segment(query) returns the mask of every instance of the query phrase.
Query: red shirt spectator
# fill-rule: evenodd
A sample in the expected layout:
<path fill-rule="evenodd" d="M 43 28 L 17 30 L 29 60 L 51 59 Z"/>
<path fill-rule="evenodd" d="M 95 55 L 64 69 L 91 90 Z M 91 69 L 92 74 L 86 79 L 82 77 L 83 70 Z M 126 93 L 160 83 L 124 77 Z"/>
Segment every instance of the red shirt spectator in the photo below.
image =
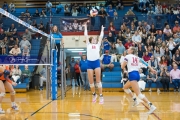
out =
<path fill-rule="evenodd" d="M 77 62 L 74 67 L 75 69 L 75 73 L 80 73 L 79 64 Z"/>
<path fill-rule="evenodd" d="M 180 27 L 178 21 L 175 21 L 175 26 L 173 28 L 173 33 L 175 33 L 179 31 L 180 31 Z"/>
<path fill-rule="evenodd" d="M 147 51 L 143 57 L 144 61 L 147 62 L 150 60 L 150 55 L 149 57 L 148 53 Z"/>
<path fill-rule="evenodd" d="M 124 45 L 126 49 L 130 49 L 128 48 L 135 45 L 133 44 L 129 39 L 127 43 L 124 44 L 126 45 Z"/>

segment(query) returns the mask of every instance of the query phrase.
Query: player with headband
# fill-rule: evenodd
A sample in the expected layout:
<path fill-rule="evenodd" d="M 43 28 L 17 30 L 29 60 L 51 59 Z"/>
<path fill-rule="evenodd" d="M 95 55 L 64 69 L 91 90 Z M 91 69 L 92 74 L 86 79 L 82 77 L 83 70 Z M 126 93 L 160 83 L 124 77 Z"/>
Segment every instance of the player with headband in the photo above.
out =
<path fill-rule="evenodd" d="M 99 58 L 100 60 L 100 48 L 103 36 L 104 36 L 104 27 L 102 26 L 100 35 L 98 40 L 92 37 L 88 37 L 87 26 L 87 25 L 85 22 L 84 29 L 84 34 L 86 39 L 87 51 L 87 69 L 89 82 L 92 93 L 93 99 L 92 97 L 92 102 L 96 102 L 97 97 L 98 97 L 95 91 L 94 80 L 93 78 L 94 74 L 94 70 L 95 72 L 96 80 L 96 84 L 98 88 L 100 96 L 99 99 L 99 104 L 103 104 L 104 102 L 104 100 L 102 92 L 101 74 L 100 62 Z"/>
<path fill-rule="evenodd" d="M 136 97 L 133 96 L 133 94 L 129 88 L 132 87 L 132 88 L 135 93 L 137 97 L 145 102 L 149 105 L 150 109 L 148 113 L 150 114 L 154 112 L 156 109 L 156 108 L 140 91 L 140 89 L 138 83 L 139 79 L 140 81 L 140 76 L 138 70 L 139 72 L 139 62 L 141 62 L 146 65 L 149 69 L 155 73 L 157 72 L 151 67 L 143 60 L 140 58 L 136 56 L 137 51 L 136 48 L 132 47 L 130 47 L 127 52 L 128 52 L 128 55 L 125 56 L 124 60 L 125 61 L 121 63 L 121 67 L 123 70 L 126 66 L 127 64 L 128 71 L 129 81 L 125 84 L 123 88 L 126 93 L 130 95 L 133 99 L 134 103 L 133 106 L 137 106 L 139 103 L 136 98 Z"/>
<path fill-rule="evenodd" d="M 3 98 L 5 95 L 5 88 L 9 91 L 11 95 L 12 109 L 17 110 L 18 110 L 18 108 L 15 102 L 15 92 L 13 86 L 12 88 L 12 84 L 14 86 L 18 85 L 14 82 L 13 82 L 9 79 L 10 71 L 6 69 L 9 69 L 8 66 L 0 66 L 0 114 L 4 114 L 5 112 L 1 107 L 1 105 Z"/>

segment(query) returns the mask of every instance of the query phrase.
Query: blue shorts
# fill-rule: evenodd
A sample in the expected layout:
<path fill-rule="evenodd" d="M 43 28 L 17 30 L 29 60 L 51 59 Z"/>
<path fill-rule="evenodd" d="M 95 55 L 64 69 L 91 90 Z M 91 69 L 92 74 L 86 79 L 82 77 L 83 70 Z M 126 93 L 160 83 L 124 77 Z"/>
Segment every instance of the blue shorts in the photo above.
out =
<path fill-rule="evenodd" d="M 140 76 L 138 71 L 133 71 L 128 73 L 129 81 L 133 81 L 134 80 L 139 81 L 140 80 Z"/>
<path fill-rule="evenodd" d="M 100 68 L 100 60 L 98 59 L 99 60 L 91 61 L 87 60 L 87 69 L 92 69 L 93 70 L 97 68 Z"/>

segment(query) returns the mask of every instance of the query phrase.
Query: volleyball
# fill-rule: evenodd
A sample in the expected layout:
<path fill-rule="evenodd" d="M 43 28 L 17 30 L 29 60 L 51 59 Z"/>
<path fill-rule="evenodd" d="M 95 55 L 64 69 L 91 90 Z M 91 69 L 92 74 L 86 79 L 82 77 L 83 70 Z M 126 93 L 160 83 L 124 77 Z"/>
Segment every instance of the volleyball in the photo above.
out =
<path fill-rule="evenodd" d="M 93 7 L 90 11 L 90 15 L 94 17 L 98 14 L 98 11 L 94 8 Z"/>

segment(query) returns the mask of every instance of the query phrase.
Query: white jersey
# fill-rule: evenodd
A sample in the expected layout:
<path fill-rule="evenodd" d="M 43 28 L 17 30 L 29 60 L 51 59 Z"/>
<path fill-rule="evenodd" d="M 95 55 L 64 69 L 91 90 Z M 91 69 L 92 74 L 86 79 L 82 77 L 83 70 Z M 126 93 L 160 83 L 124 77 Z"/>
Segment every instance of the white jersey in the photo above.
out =
<path fill-rule="evenodd" d="M 100 52 L 99 54 L 100 50 L 100 45 L 101 45 L 98 41 L 98 44 L 95 44 L 87 43 L 87 60 L 92 61 L 94 61 L 100 59 Z"/>
<path fill-rule="evenodd" d="M 128 62 L 127 63 L 128 72 L 137 71 L 139 71 L 139 67 L 140 69 L 139 64 L 139 57 L 136 56 L 132 54 L 127 55 L 125 56 L 124 61 Z"/>

